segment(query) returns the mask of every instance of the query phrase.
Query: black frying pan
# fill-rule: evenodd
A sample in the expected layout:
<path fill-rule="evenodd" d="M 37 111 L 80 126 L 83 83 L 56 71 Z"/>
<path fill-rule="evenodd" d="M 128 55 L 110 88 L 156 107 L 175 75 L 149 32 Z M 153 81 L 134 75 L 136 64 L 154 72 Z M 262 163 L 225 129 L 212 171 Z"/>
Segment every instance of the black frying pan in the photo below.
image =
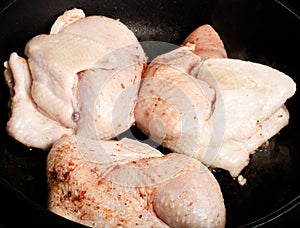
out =
<path fill-rule="evenodd" d="M 130 27 L 141 41 L 147 41 L 152 40 L 180 44 L 186 36 L 201 24 L 209 23 L 216 29 L 222 38 L 230 57 L 250 60 L 268 65 L 284 72 L 289 75 L 300 85 L 300 66 L 299 62 L 300 44 L 300 19 L 296 12 L 290 9 L 282 1 L 268 0 L 141 0 L 137 1 L 129 0 L 93 0 L 59 1 L 21 0 L 19 1 L 2 1 L 2 7 L 0 13 L 0 62 L 7 60 L 10 53 L 15 51 L 22 56 L 26 42 L 32 37 L 41 33 L 48 33 L 55 18 L 65 10 L 75 7 L 84 9 L 87 15 L 97 14 L 117 18 Z M 286 103 L 291 115 L 290 124 L 282 130 L 280 134 L 270 140 L 270 145 L 266 148 L 262 149 L 251 157 L 250 165 L 244 169 L 242 173 L 248 180 L 248 184 L 243 187 L 239 186 L 225 171 L 213 172 L 220 184 L 224 196 L 227 213 L 227 227 L 248 226 L 250 227 L 264 225 L 269 227 L 285 225 L 289 222 L 298 221 L 300 196 L 299 177 L 300 156 L 299 119 L 299 92 Z M 44 227 L 49 225 L 53 227 L 83 227 L 78 224 L 68 221 L 46 210 L 47 191 L 45 163 L 47 152 L 25 147 L 6 135 L 5 127 L 8 116 L 7 102 L 9 98 L 8 90 L 2 77 L 0 83 L 0 195 L 0 227 L 15 227 L 15 225 Z M 130 130 L 138 136 L 138 130 L 134 128 Z M 5 68 L 0 67 L 1 73 Z M 145 51 L 151 52 L 151 48 Z"/>

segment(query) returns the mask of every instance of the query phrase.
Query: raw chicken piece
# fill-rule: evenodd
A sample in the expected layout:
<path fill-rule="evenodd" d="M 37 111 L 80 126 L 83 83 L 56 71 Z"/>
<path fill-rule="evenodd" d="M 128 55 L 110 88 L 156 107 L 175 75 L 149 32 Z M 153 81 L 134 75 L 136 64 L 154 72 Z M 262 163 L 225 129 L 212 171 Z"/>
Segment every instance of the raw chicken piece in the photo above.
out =
<path fill-rule="evenodd" d="M 126 138 L 119 141 L 97 141 L 77 136 L 63 137 L 55 143 L 48 155 L 47 162 L 47 172 L 49 188 L 48 208 L 53 212 L 66 218 L 88 226 L 101 227 L 196 227 L 225 227 L 225 208 L 221 191 L 217 181 L 209 170 L 198 161 L 188 156 L 177 154 L 171 154 L 164 156 L 157 150 L 147 145 Z"/>
<path fill-rule="evenodd" d="M 27 145 L 44 149 L 49 147 L 56 139 L 67 133 L 73 132 L 93 138 L 109 139 L 128 129 L 135 122 L 133 112 L 137 97 L 141 74 L 144 68 L 146 57 L 136 37 L 126 26 L 117 20 L 101 16 L 93 16 L 85 17 L 84 12 L 78 9 L 73 9 L 66 12 L 56 20 L 51 29 L 51 34 L 36 36 L 27 43 L 25 50 L 28 60 L 24 60 L 27 75 L 16 76 L 14 72 L 19 72 L 14 64 L 7 64 L 7 72 L 11 72 L 10 77 L 13 83 L 18 80 L 17 77 L 29 77 L 27 95 L 27 99 L 36 106 L 35 111 L 47 121 L 54 122 L 60 127 L 60 131 L 56 130 L 51 133 L 52 127 L 45 128 L 45 123 L 41 124 L 37 122 L 29 128 L 38 130 L 25 131 L 13 125 L 23 121 L 26 107 L 21 106 L 17 111 L 11 110 L 14 115 L 14 121 L 10 121 L 8 129 L 9 134 Z M 36 133 L 47 130 L 47 140 L 39 141 L 41 137 L 36 137 Z M 15 90 L 13 95 L 18 96 L 19 91 Z"/>
<path fill-rule="evenodd" d="M 11 115 L 7 125 L 7 130 L 10 135 L 25 145 L 44 149 L 48 149 L 51 144 L 63 135 L 70 135 L 74 133 L 72 129 L 67 129 L 54 120 L 48 118 L 39 111 L 32 99 L 30 95 L 30 87 L 32 82 L 27 62 L 24 58 L 19 57 L 16 53 L 12 53 L 9 59 L 5 64 L 6 69 L 4 73 L 6 80 L 11 92 L 12 97 L 11 104 Z"/>
<path fill-rule="evenodd" d="M 284 105 L 287 99 L 293 96 L 296 90 L 296 86 L 292 79 L 283 73 L 264 65 L 240 60 L 228 59 L 208 59 L 200 69 L 196 77 L 207 82 L 211 82 L 212 76 L 219 90 L 219 98 L 222 99 L 222 104 L 214 111 L 223 113 L 223 117 L 218 117 L 219 121 L 225 120 L 222 146 L 216 145 L 214 150 L 220 149 L 212 166 L 219 167 L 229 170 L 232 176 L 237 176 L 240 172 L 249 162 L 249 154 L 254 153 L 256 149 L 281 130 L 289 121 L 289 115 L 288 111 Z M 210 144 L 214 147 L 213 143 Z"/>
<path fill-rule="evenodd" d="M 39 106 L 43 107 L 43 109 L 59 122 L 63 122 L 66 126 L 71 127 L 76 129 L 78 134 L 96 138 L 109 139 L 128 129 L 133 124 L 134 120 L 133 110 L 137 98 L 137 94 L 141 75 L 146 59 L 145 55 L 138 41 L 132 32 L 124 25 L 119 21 L 101 16 L 90 16 L 85 18 L 79 19 L 58 30 L 58 34 L 53 34 L 35 42 L 29 42 L 27 51 L 31 68 L 38 70 L 33 73 L 33 77 L 37 83 L 44 84 L 45 86 L 32 91 L 33 97 Z M 39 100 L 40 92 L 44 92 L 47 86 L 53 94 L 55 92 L 55 102 L 63 103 L 64 105 L 61 110 L 53 109 L 49 109 L 45 102 Z M 47 68 L 39 69 L 41 58 Z M 54 78 L 45 83 L 45 72 L 48 77 Z M 59 64 L 59 72 L 54 71 Z M 38 50 L 42 53 L 43 57 L 40 57 Z M 124 114 L 119 118 L 118 113 Z M 55 42 L 57 48 L 53 49 Z M 77 58 L 70 58 L 67 56 L 73 56 Z M 35 46 L 39 46 L 37 51 Z M 75 115 L 76 118 L 70 118 Z M 68 11 L 64 14 L 68 15 Z M 56 58 L 52 58 L 55 54 Z"/>
<path fill-rule="evenodd" d="M 283 103 L 295 93 L 296 87 L 292 79 L 283 73 L 264 65 L 240 60 L 223 58 L 208 58 L 209 55 L 216 56 L 220 52 L 218 48 L 215 54 L 209 51 L 204 53 L 205 57 L 195 55 L 191 50 L 197 50 L 183 46 L 169 53 L 157 57 L 148 67 L 144 75 L 139 94 L 139 98 L 135 111 L 136 124 L 145 134 L 173 151 L 193 156 L 209 166 L 228 170 L 233 177 L 238 176 L 241 171 L 249 162 L 249 154 L 253 152 L 262 144 L 277 133 L 288 123 L 289 115 Z M 196 42 L 208 43 L 200 39 Z"/>

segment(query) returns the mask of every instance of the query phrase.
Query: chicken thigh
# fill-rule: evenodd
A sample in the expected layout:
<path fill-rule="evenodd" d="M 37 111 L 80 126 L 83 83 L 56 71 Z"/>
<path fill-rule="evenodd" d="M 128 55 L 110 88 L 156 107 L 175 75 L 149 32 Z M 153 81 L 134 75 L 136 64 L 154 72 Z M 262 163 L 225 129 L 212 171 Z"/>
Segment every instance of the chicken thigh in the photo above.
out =
<path fill-rule="evenodd" d="M 133 110 L 136 102 L 141 75 L 146 61 L 146 56 L 135 35 L 120 21 L 102 16 L 90 16 L 86 17 L 83 11 L 79 9 L 72 9 L 57 18 L 51 29 L 51 34 L 36 36 L 27 43 L 25 49 L 28 60 L 18 57 L 15 52 L 5 64 L 6 68 L 5 74 L 7 82 L 11 88 L 12 96 L 21 97 L 21 93 L 26 92 L 26 102 L 30 104 L 32 110 L 30 114 L 16 102 L 11 102 L 12 115 L 7 129 L 9 134 L 25 145 L 45 149 L 49 148 L 55 140 L 64 135 L 77 134 L 99 139 L 109 139 L 128 129 L 134 122 Z M 17 85 L 19 78 L 27 78 L 26 90 L 21 91 Z M 31 120 L 41 119 L 32 126 L 32 121 L 23 121 L 26 115 Z M 34 129 L 29 131 L 25 129 Z"/>
<path fill-rule="evenodd" d="M 68 136 L 56 141 L 48 154 L 47 163 L 47 171 L 49 191 L 48 206 L 49 210 L 68 219 L 88 226 L 101 227 L 225 227 L 225 210 L 224 201 L 217 181 L 209 170 L 197 160 L 185 155 L 173 153 L 164 156 L 158 150 L 137 141 L 125 138 L 120 141 L 111 141 L 93 140 L 77 136 Z"/>
<path fill-rule="evenodd" d="M 296 86 L 292 79 L 283 73 L 264 65 L 247 61 L 226 58 L 226 52 L 220 38 L 206 26 L 196 30 L 187 39 L 182 47 L 157 57 L 148 67 L 144 75 L 139 94 L 139 99 L 135 111 L 136 125 L 149 137 L 175 152 L 186 154 L 198 159 L 208 166 L 228 170 L 233 177 L 238 176 L 241 171 L 249 162 L 249 155 L 286 125 L 288 124 L 289 114 L 283 103 L 295 93 Z"/>

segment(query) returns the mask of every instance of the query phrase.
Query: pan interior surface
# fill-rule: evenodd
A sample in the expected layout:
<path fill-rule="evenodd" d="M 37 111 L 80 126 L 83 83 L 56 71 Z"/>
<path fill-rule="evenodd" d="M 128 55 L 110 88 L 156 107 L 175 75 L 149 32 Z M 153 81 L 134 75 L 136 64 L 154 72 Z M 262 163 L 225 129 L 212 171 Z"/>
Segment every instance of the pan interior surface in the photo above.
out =
<path fill-rule="evenodd" d="M 207 23 L 212 25 L 222 38 L 229 57 L 252 61 L 268 65 L 289 75 L 299 84 L 300 67 L 298 58 L 294 58 L 292 53 L 300 53 L 299 33 L 300 19 L 276 1 L 246 0 L 242 1 L 230 0 L 199 0 L 195 1 L 171 0 L 141 0 L 137 2 L 128 0 L 106 0 L 90 1 L 82 0 L 52 1 L 44 2 L 37 0 L 6 1 L 0 12 L 0 26 L 1 30 L 0 45 L 0 62 L 2 63 L 8 59 L 10 53 L 14 51 L 23 56 L 26 42 L 36 35 L 43 33 L 49 33 L 50 27 L 56 18 L 66 9 L 79 8 L 83 9 L 87 15 L 97 14 L 119 19 L 133 31 L 140 41 L 159 41 L 179 45 L 189 33 L 199 26 Z M 300 129 L 299 122 L 298 92 L 286 104 L 290 114 L 290 122 L 288 126 L 281 130 L 280 134 L 270 139 L 269 145 L 251 156 L 250 165 L 243 170 L 242 175 L 248 179 L 247 184 L 242 187 L 227 172 L 220 170 L 212 171 L 220 185 L 225 201 L 227 218 L 226 227 L 253 226 L 265 223 L 279 216 L 299 204 L 299 173 L 300 160 L 299 153 L 300 147 L 297 133 Z M 7 104 L 9 97 L 9 92 L 2 76 L 0 86 L 0 113 L 1 117 L 0 126 L 0 184 L 4 186 L 1 190 L 21 201 L 24 207 L 29 207 L 43 217 L 47 221 L 64 224 L 64 227 L 82 226 L 63 219 L 47 211 L 46 157 L 47 152 L 23 146 L 8 136 L 5 129 L 9 111 Z M 143 137 L 136 127 L 130 130 L 138 137 Z M 149 46 L 146 51 L 152 54 L 155 47 Z M 11 203 L 9 199 L 3 199 L 7 206 Z M 11 207 L 18 206 L 13 203 Z M 5 70 L 2 65 L 1 71 Z"/>

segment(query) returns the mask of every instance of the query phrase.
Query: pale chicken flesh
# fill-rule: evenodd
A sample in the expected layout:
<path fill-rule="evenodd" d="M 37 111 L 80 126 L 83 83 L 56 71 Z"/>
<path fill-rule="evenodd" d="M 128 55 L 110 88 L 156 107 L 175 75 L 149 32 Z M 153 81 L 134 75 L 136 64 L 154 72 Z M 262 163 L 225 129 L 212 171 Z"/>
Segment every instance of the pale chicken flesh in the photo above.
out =
<path fill-rule="evenodd" d="M 241 60 L 225 58 L 227 55 L 222 42 L 210 26 L 204 25 L 189 36 L 182 47 L 157 57 L 148 67 L 144 75 L 139 94 L 139 98 L 135 111 L 136 124 L 145 134 L 173 151 L 195 157 L 208 166 L 228 170 L 233 177 L 238 176 L 243 168 L 249 163 L 249 155 L 270 138 L 279 132 L 281 128 L 288 124 L 289 114 L 283 103 L 295 93 L 296 86 L 292 79 L 283 73 L 264 65 Z"/>
<path fill-rule="evenodd" d="M 133 110 L 136 102 L 141 75 L 146 61 L 146 56 L 134 34 L 120 21 L 102 16 L 93 16 L 85 17 L 84 12 L 78 8 L 65 12 L 62 16 L 58 17 L 51 30 L 51 34 L 36 36 L 28 42 L 25 48 L 25 53 L 28 59 L 20 58 L 15 52 L 5 64 L 6 68 L 5 75 L 12 92 L 12 100 L 11 105 L 12 115 L 9 121 L 7 129 L 10 135 L 25 145 L 45 149 L 49 148 L 55 140 L 65 135 L 76 134 L 82 135 L 97 139 L 109 139 L 128 129 L 134 122 Z M 25 85 L 15 86 L 20 79 L 27 82 L 25 90 Z M 19 102 L 27 102 L 30 112 L 26 111 L 25 105 L 20 106 Z M 27 100 L 17 98 L 25 91 Z M 32 125 L 35 120 L 41 121 Z M 24 121 L 24 118 L 32 120 Z"/>
<path fill-rule="evenodd" d="M 40 148 L 46 148 L 51 143 L 57 140 L 63 135 L 69 135 L 73 134 L 73 130 L 64 127 L 60 124 L 52 119 L 48 118 L 39 111 L 36 105 L 32 100 L 30 89 L 32 81 L 27 62 L 24 58 L 19 57 L 16 53 L 11 54 L 9 61 L 6 64 L 6 69 L 4 73 L 7 82 L 13 95 L 10 102 L 11 110 L 10 118 L 7 124 L 7 132 L 25 145 Z"/>
<path fill-rule="evenodd" d="M 93 140 L 77 136 L 68 136 L 56 141 L 49 153 L 47 160 L 47 170 L 49 191 L 48 206 L 51 211 L 66 218 L 88 226 L 101 227 L 225 227 L 225 209 L 223 197 L 218 183 L 207 167 L 197 160 L 185 155 L 173 153 L 164 156 L 157 150 L 147 145 L 134 140 L 124 138 L 120 141 L 111 141 Z"/>

